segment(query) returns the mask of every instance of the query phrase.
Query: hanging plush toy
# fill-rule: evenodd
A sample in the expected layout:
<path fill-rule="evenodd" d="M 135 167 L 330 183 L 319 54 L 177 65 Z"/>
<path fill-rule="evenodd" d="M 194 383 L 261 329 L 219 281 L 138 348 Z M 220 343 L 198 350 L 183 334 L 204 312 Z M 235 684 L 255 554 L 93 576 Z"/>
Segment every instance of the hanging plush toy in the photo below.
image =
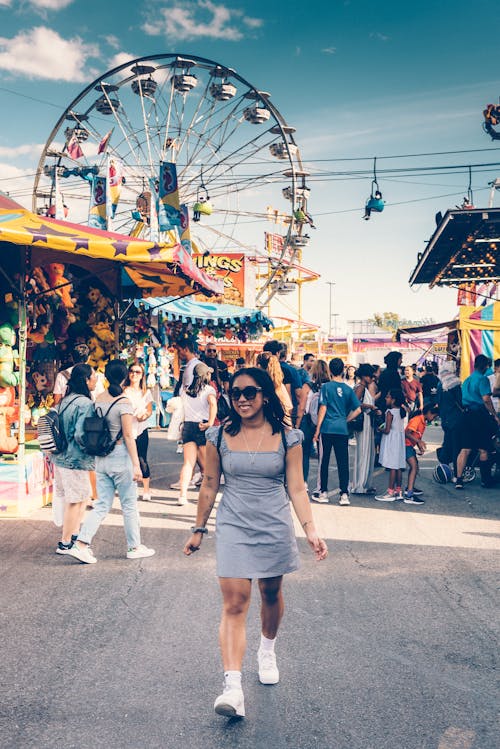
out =
<path fill-rule="evenodd" d="M 16 334 L 11 324 L 5 323 L 0 326 L 0 387 L 7 387 L 19 385 L 19 374 L 14 371 L 14 360 L 18 353 L 13 350 L 16 338 Z"/>
<path fill-rule="evenodd" d="M 71 295 L 72 286 L 68 280 L 64 275 L 65 267 L 62 263 L 50 263 L 45 269 L 51 289 L 55 289 L 56 295 L 60 298 L 62 306 L 66 309 L 72 309 L 74 305 Z"/>
<path fill-rule="evenodd" d="M 0 454 L 12 454 L 16 452 L 18 447 L 18 440 L 14 437 L 10 435 L 10 426 L 18 417 L 18 410 L 15 406 L 15 391 L 14 387 L 2 387 L 0 390 Z"/>

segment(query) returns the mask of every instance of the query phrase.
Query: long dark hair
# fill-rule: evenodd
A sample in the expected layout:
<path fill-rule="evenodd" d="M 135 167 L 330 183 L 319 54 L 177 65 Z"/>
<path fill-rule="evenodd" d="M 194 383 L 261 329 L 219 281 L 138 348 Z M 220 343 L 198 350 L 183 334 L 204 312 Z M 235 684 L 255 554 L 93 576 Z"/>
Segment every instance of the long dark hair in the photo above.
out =
<path fill-rule="evenodd" d="M 212 373 L 208 372 L 200 376 L 195 370 L 191 384 L 185 389 L 185 393 L 191 397 L 196 398 L 205 387 L 210 384 L 212 377 Z"/>
<path fill-rule="evenodd" d="M 262 395 L 264 400 L 263 411 L 265 419 L 271 424 L 273 434 L 282 430 L 284 426 L 285 413 L 282 405 L 275 391 L 273 383 L 267 372 L 257 367 L 248 367 L 237 371 L 233 376 L 230 383 L 230 391 L 238 378 L 245 375 L 253 379 L 258 387 L 262 387 Z M 224 428 L 227 433 L 233 436 L 239 433 L 241 428 L 241 418 L 234 408 L 232 400 L 230 402 L 230 411 L 227 423 Z"/>
<path fill-rule="evenodd" d="M 118 358 L 107 362 L 105 369 L 105 376 L 109 383 L 108 390 L 109 394 L 113 397 L 121 395 L 123 391 L 123 387 L 122 386 L 128 374 L 128 369 L 126 363 Z"/>
<path fill-rule="evenodd" d="M 67 388 L 66 397 L 72 394 L 78 394 L 91 398 L 88 386 L 87 381 L 92 376 L 93 370 L 91 366 L 83 363 L 78 363 L 72 369 L 71 374 L 67 384 Z"/>

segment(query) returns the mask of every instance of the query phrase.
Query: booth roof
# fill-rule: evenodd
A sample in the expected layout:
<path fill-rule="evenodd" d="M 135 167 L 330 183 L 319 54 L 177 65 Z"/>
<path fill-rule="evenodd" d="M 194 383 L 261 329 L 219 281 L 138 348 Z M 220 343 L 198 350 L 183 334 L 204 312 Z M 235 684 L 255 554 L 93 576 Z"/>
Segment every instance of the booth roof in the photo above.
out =
<path fill-rule="evenodd" d="M 108 261 L 113 264 L 120 263 L 133 284 L 150 293 L 166 293 L 181 296 L 191 293 L 195 290 L 208 294 L 220 294 L 223 290 L 222 281 L 211 277 L 196 266 L 191 257 L 176 240 L 176 234 L 171 234 L 170 242 L 156 243 L 36 215 L 0 193 L 0 242 L 31 248 L 33 265 L 55 261 L 89 267 L 89 260 Z"/>
<path fill-rule="evenodd" d="M 203 323 L 220 320 L 227 323 L 234 324 L 238 322 L 260 322 L 264 325 L 272 326 L 273 322 L 259 310 L 226 304 L 216 304 L 208 302 L 199 302 L 190 298 L 180 299 L 160 297 L 154 298 L 150 297 L 142 300 L 136 300 L 136 304 L 143 303 L 151 309 L 157 308 L 168 320 L 179 320 L 186 323 L 201 319 Z"/>
<path fill-rule="evenodd" d="M 417 264 L 409 280 L 410 285 L 419 284 L 428 284 L 431 288 L 436 285 L 455 285 L 466 282 L 500 279 L 500 208 L 467 210 L 449 210 L 440 220 L 424 252 L 419 254 Z"/>

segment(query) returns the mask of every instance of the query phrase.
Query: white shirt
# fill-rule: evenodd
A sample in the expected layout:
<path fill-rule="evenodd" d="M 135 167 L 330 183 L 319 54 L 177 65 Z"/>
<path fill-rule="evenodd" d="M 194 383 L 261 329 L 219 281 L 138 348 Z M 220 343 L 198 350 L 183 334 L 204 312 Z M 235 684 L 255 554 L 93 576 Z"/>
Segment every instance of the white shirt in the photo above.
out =
<path fill-rule="evenodd" d="M 73 367 L 70 367 L 58 373 L 56 377 L 53 392 L 54 395 L 61 395 L 62 399 L 66 394 L 69 377 L 67 377 L 62 373 L 65 372 L 71 375 Z M 101 372 L 97 372 L 97 381 L 95 389 L 90 394 L 93 401 L 102 393 L 105 391 L 104 376 Z"/>
<path fill-rule="evenodd" d="M 208 397 L 212 395 L 216 398 L 216 391 L 212 386 L 206 385 L 195 398 L 184 392 L 181 393 L 181 397 L 184 409 L 184 422 L 198 422 L 208 421 L 209 417 L 209 410 L 210 410 Z"/>
<path fill-rule="evenodd" d="M 191 385 L 194 377 L 194 369 L 200 361 L 196 356 L 186 364 L 183 372 L 182 381 L 181 392 L 185 389 Z"/>
<path fill-rule="evenodd" d="M 136 438 L 147 429 L 147 420 L 143 421 L 139 421 L 138 417 L 144 415 L 147 409 L 147 405 L 153 402 L 153 398 L 149 389 L 143 394 L 142 390 L 136 390 L 128 386 L 123 392 L 132 404 L 134 417 L 132 426 L 134 438 Z"/>
<path fill-rule="evenodd" d="M 492 374 L 488 376 L 492 393 L 496 385 L 497 377 L 500 381 L 500 377 L 496 373 L 492 373 Z M 500 412 L 500 398 L 498 397 L 492 396 L 492 402 L 496 413 Z"/>

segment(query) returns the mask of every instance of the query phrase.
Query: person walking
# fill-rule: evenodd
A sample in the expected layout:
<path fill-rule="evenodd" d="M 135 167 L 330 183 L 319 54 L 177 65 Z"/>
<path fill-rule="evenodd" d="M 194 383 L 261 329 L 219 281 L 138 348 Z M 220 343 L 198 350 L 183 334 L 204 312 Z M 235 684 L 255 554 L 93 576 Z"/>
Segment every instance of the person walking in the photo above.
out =
<path fill-rule="evenodd" d="M 322 384 L 330 381 L 330 377 L 327 363 L 323 360 L 315 360 L 311 370 L 311 380 L 305 382 L 303 386 L 297 414 L 297 426 L 302 432 L 304 436 L 302 448 L 303 466 L 303 472 L 307 491 L 308 490 L 307 481 L 308 481 L 311 455 L 314 443 L 313 438 L 317 423 L 319 404 L 319 394 Z"/>
<path fill-rule="evenodd" d="M 64 503 L 62 535 L 56 550 L 56 554 L 67 555 L 78 535 L 91 490 L 89 471 L 94 470 L 94 458 L 84 453 L 74 436 L 82 429 L 83 420 L 92 412 L 91 394 L 97 384 L 97 375 L 89 365 L 80 363 L 72 367 L 65 394 L 58 406 L 59 418 L 68 445 L 63 452 L 51 455 L 50 460 L 54 466 L 55 486 L 55 500 Z"/>
<path fill-rule="evenodd" d="M 341 358 L 335 358 L 330 361 L 329 366 L 332 381 L 322 385 L 320 392 L 318 421 L 313 439 L 320 442 L 320 489 L 312 493 L 312 500 L 322 503 L 328 503 L 328 475 L 330 455 L 333 446 L 337 463 L 340 491 L 339 505 L 350 505 L 348 489 L 349 483 L 348 423 L 361 413 L 361 405 L 352 388 L 343 381 L 344 364 Z"/>
<path fill-rule="evenodd" d="M 490 488 L 496 485 L 491 475 L 491 469 L 489 463 L 489 452 L 492 447 L 492 439 L 500 424 L 500 418 L 495 411 L 491 396 L 491 387 L 486 372 L 491 366 L 491 359 L 482 353 L 475 357 L 473 373 L 462 383 L 462 401 L 464 412 L 461 423 L 460 436 L 461 449 L 457 459 L 457 480 L 455 486 L 457 490 L 463 489 L 463 473 L 471 450 L 479 450 L 479 464 L 482 487 Z"/>
<path fill-rule="evenodd" d="M 423 407 L 423 401 L 422 386 L 417 378 L 414 377 L 413 367 L 407 365 L 404 369 L 404 377 L 401 382 L 401 386 L 405 397 L 407 407 L 409 414 L 417 410 L 421 411 Z"/>
<path fill-rule="evenodd" d="M 225 476 L 225 483 L 216 518 L 216 544 L 217 572 L 223 600 L 223 607 L 219 633 L 224 673 L 224 692 L 215 699 L 214 708 L 217 714 L 230 717 L 246 715 L 242 685 L 242 666 L 246 645 L 246 620 L 250 602 L 252 580 L 257 579 L 261 598 L 262 631 L 257 655 L 259 679 L 265 685 L 275 684 L 280 680 L 275 651 L 275 641 L 284 610 L 282 587 L 283 576 L 299 567 L 298 551 L 290 508 L 289 498 L 317 561 L 327 557 L 327 547 L 316 531 L 302 473 L 301 449 L 302 433 L 298 430 L 284 428 L 284 412 L 269 375 L 260 368 L 246 368 L 235 373 L 230 389 L 231 411 L 226 424 L 207 430 L 207 468 L 200 492 L 196 522 L 182 552 L 188 556 L 200 549 L 208 520 L 215 502 L 222 472 Z"/>
<path fill-rule="evenodd" d="M 177 504 L 181 506 L 188 504 L 187 491 L 197 463 L 203 476 L 205 469 L 206 430 L 214 424 L 217 413 L 217 401 L 215 388 L 209 384 L 212 378 L 213 370 L 203 362 L 198 362 L 195 367 L 191 384 L 181 392 L 181 396 L 184 412 L 184 422 L 182 430 L 182 437 L 184 461 L 180 472 L 179 487 L 180 491 Z"/>
<path fill-rule="evenodd" d="M 133 405 L 123 393 L 123 385 L 128 372 L 126 363 L 120 360 L 112 360 L 106 365 L 105 374 L 109 387 L 96 401 L 95 406 L 99 408 L 106 420 L 114 447 L 108 455 L 103 457 L 98 456 L 95 460 L 98 498 L 91 513 L 87 517 L 75 542 L 68 553 L 83 563 L 94 564 L 97 560 L 90 547 L 92 541 L 102 522 L 111 509 L 116 491 L 119 497 L 123 515 L 127 548 L 126 559 L 136 559 L 151 556 L 156 552 L 141 543 L 136 483 L 142 476 L 133 430 Z M 82 445 L 84 435 L 80 431 L 76 437 Z"/>
<path fill-rule="evenodd" d="M 437 389 L 436 400 L 438 405 L 441 424 L 443 431 L 443 444 L 436 452 L 439 462 L 453 465 L 453 474 L 456 481 L 457 474 L 457 458 L 460 451 L 460 427 L 464 410 L 462 403 L 461 379 L 456 375 L 456 363 L 451 361 L 442 363 L 440 371 L 440 383 Z"/>
<path fill-rule="evenodd" d="M 374 468 L 375 452 L 375 446 L 374 431 L 372 423 L 372 415 L 382 413 L 376 407 L 374 398 L 369 389 L 373 379 L 373 367 L 369 364 L 361 364 L 356 373 L 358 383 L 354 389 L 354 393 L 360 402 L 363 415 L 363 427 L 361 431 L 355 432 L 356 445 L 354 459 L 353 475 L 350 490 L 351 494 L 375 494 L 375 490 L 372 485 L 372 477 Z"/>
<path fill-rule="evenodd" d="M 404 500 L 402 488 L 402 470 L 406 464 L 405 439 L 405 419 L 407 414 L 404 405 L 404 395 L 399 388 L 388 392 L 385 398 L 386 402 L 385 421 L 380 448 L 380 455 L 379 459 L 382 466 L 390 471 L 389 476 L 389 485 L 387 491 L 383 494 L 374 496 L 377 501 L 392 502 L 399 499 Z"/>
<path fill-rule="evenodd" d="M 256 361 L 257 366 L 267 372 L 271 378 L 277 396 L 280 401 L 285 413 L 285 422 L 287 426 L 292 426 L 291 416 L 293 407 L 289 393 L 284 383 L 284 378 L 283 371 L 277 356 L 268 351 L 264 351 L 258 355 Z"/>
<path fill-rule="evenodd" d="M 150 470 L 147 458 L 149 443 L 149 436 L 147 422 L 152 414 L 153 399 L 150 391 L 147 387 L 145 370 L 142 363 L 137 362 L 129 366 L 127 377 L 125 381 L 124 395 L 129 399 L 133 407 L 133 429 L 142 476 L 143 490 L 142 501 L 151 501 L 150 484 Z"/>

